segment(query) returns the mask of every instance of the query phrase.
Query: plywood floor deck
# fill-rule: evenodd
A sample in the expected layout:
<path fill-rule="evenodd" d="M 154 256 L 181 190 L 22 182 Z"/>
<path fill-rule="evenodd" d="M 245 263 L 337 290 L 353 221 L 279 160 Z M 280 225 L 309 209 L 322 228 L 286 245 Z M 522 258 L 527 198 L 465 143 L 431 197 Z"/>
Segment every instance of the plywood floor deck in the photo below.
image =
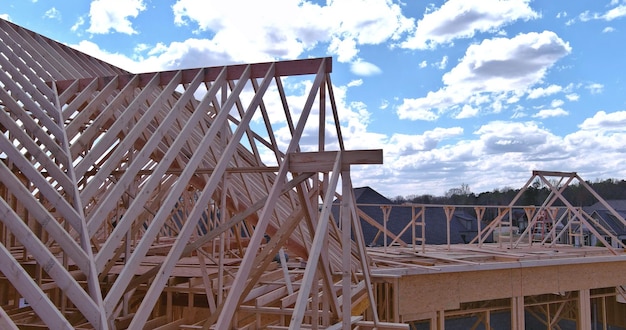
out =
<path fill-rule="evenodd" d="M 550 247 L 538 245 L 519 245 L 515 248 L 506 247 L 506 244 L 490 243 L 479 247 L 472 244 L 426 245 L 423 253 L 421 247 L 368 247 L 368 255 L 372 258 L 375 265 L 372 269 L 372 273 L 376 275 L 399 275 L 481 270 L 511 267 L 515 268 L 521 265 L 544 265 L 572 263 L 596 262 L 600 260 L 621 260 L 626 259 L 626 253 L 622 250 L 616 250 L 617 254 L 603 247 L 579 246 L 560 244 Z"/>

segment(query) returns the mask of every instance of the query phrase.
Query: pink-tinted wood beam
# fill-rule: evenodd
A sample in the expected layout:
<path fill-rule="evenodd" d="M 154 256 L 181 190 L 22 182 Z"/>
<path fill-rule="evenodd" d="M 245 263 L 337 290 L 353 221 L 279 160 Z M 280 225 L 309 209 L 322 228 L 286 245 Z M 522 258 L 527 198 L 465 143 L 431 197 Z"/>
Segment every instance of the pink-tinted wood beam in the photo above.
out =
<path fill-rule="evenodd" d="M 325 61 L 325 69 L 324 73 L 328 73 L 332 72 L 332 57 L 326 57 L 324 58 L 307 59 L 277 62 L 271 62 L 251 64 L 251 78 L 262 78 L 267 72 L 273 63 L 276 65 L 274 77 L 304 75 L 317 73 L 321 63 Z M 204 70 L 204 81 L 214 81 L 224 67 L 218 66 L 212 67 L 182 70 L 182 84 L 191 82 L 199 70 Z M 238 79 L 249 64 L 242 64 L 240 65 L 231 65 L 226 67 L 227 72 L 226 77 L 227 80 L 234 80 Z M 99 87 L 103 87 L 117 76 L 120 85 L 124 85 L 129 80 L 136 76 L 133 74 L 122 75 L 97 78 L 99 82 Z M 172 77 L 180 71 L 178 70 L 160 72 L 162 86 L 170 82 Z M 138 88 L 144 86 L 153 78 L 155 72 L 138 74 L 140 79 Z M 57 91 L 60 94 L 74 83 L 75 80 L 56 81 Z M 78 89 L 81 90 L 90 84 L 93 78 L 83 78 L 79 80 L 79 85 Z"/>

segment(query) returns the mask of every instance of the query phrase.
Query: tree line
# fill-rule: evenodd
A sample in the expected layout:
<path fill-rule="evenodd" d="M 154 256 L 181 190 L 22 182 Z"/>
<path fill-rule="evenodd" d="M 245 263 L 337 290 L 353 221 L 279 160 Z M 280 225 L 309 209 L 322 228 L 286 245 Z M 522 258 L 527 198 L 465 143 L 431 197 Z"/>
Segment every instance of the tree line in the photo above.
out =
<path fill-rule="evenodd" d="M 478 194 L 472 193 L 468 184 L 461 184 L 461 187 L 449 189 L 444 196 L 435 196 L 427 194 L 419 195 L 398 196 L 391 198 L 392 202 L 399 204 L 407 203 L 428 204 L 465 205 L 508 205 L 519 193 L 521 189 L 504 188 Z M 615 200 L 626 199 L 626 180 L 607 179 L 606 180 L 586 181 L 586 184 L 594 191 L 605 200 Z M 598 201 L 588 189 L 582 183 L 575 183 L 567 186 L 563 192 L 565 199 L 574 206 L 584 207 L 592 205 Z M 548 197 L 550 193 L 550 188 L 537 180 L 530 185 L 519 199 L 516 205 L 541 205 Z M 555 205 L 562 205 L 562 203 L 555 203 Z"/>

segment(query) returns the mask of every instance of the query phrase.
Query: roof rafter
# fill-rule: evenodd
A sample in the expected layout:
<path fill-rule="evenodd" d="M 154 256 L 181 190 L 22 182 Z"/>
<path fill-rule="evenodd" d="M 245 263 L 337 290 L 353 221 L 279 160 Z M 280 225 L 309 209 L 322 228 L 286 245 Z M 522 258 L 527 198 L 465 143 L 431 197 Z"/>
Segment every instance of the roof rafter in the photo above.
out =
<path fill-rule="evenodd" d="M 349 172 L 352 164 L 382 164 L 382 150 L 345 150 L 331 80 L 332 58 L 321 58 L 132 74 L 0 19 L 0 123 L 1 134 L 0 197 L 2 274 L 17 270 L 7 279 L 20 295 L 34 301 L 32 317 L 53 328 L 74 327 L 101 329 L 130 328 L 161 324 L 195 324 L 228 328 L 252 322 L 258 329 L 272 323 L 294 328 L 307 323 L 325 327 L 356 322 L 351 316 L 352 302 L 365 294 L 373 304 L 370 279 L 361 275 L 367 265 L 362 241 L 352 241 L 349 227 L 358 223 L 356 207 L 345 202 L 341 229 L 328 212 L 340 183 L 347 192 L 351 187 Z M 204 283 L 202 294 L 211 313 L 172 313 L 182 303 L 165 298 L 182 283 Z M 286 97 L 283 79 L 295 76 L 311 80 L 301 99 Z M 286 263 L 285 252 L 303 259 L 313 258 L 303 271 L 284 265 L 276 272 L 274 258 L 279 253 Z M 22 279 L 26 262 L 34 264 L 35 280 Z M 251 318 L 251 302 L 264 316 Z M 291 321 L 279 316 L 292 311 L 296 317 Z M 321 314 L 320 318 L 302 318 L 310 313 Z M 280 311 L 275 310 L 276 299 L 282 300 Z M 189 269 L 180 263 L 184 261 L 196 266 Z M 337 131 L 327 135 L 327 125 Z M 191 296 L 187 308 L 195 308 Z M 326 205 L 320 214 L 317 203 Z M 87 289 L 78 283 L 86 278 Z M 307 304 L 312 298 L 319 306 Z"/>

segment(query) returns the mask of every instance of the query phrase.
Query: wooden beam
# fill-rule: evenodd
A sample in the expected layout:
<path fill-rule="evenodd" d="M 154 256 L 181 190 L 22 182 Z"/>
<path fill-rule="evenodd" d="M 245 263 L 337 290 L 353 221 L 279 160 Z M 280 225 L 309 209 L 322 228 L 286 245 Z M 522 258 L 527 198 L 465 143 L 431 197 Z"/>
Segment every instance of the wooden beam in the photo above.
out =
<path fill-rule="evenodd" d="M 69 330 L 74 328 L 60 312 L 50 300 L 46 294 L 40 289 L 31 277 L 11 254 L 2 243 L 0 245 L 0 270 L 7 278 L 15 288 L 29 303 L 32 308 L 42 320 L 51 329 L 65 329 Z"/>
<path fill-rule="evenodd" d="M 267 196 L 260 199 L 241 213 L 231 218 L 226 222 L 221 224 L 216 228 L 192 242 L 188 243 L 183 254 L 186 255 L 211 241 L 217 237 L 222 233 L 230 229 L 234 226 L 242 222 L 246 218 L 250 216 L 262 208 L 267 202 Z M 312 176 L 309 174 L 302 174 L 292 180 L 287 182 L 279 194 L 284 194 L 295 186 L 300 184 Z"/>
<path fill-rule="evenodd" d="M 23 135 L 31 134 L 33 137 L 27 137 L 27 141 L 36 139 L 45 146 L 47 152 L 48 152 L 63 163 L 67 164 L 68 157 L 55 140 L 40 126 L 35 121 L 18 103 L 8 92 L 0 88 L 0 99 L 3 105 L 3 110 L 7 109 L 16 119 L 11 118 L 4 110 L 0 121 L 4 127 L 13 133 Z M 29 152 L 34 156 L 39 157 L 45 157 L 47 156 L 38 145 L 36 150 L 30 148 Z M 25 148 L 31 147 L 26 142 L 20 139 Z M 17 125 L 17 119 L 21 122 L 22 126 Z M 46 161 L 42 161 L 42 164 L 46 165 Z M 60 133 L 59 129 L 54 132 Z"/>
<path fill-rule="evenodd" d="M 326 237 L 328 223 L 330 220 L 330 215 L 335 191 L 341 174 L 340 169 L 342 162 L 342 153 L 335 153 L 336 157 L 335 164 L 331 178 L 327 189 L 319 219 L 316 227 L 314 239 L 312 243 L 308 260 L 298 297 L 294 308 L 294 312 L 291 317 L 289 330 L 299 329 L 302 324 L 305 309 L 308 303 L 310 293 L 313 280 L 318 270 L 317 268 L 325 237 Z"/>
<path fill-rule="evenodd" d="M 86 171 L 90 169 L 96 162 L 100 158 L 120 139 L 121 133 L 130 123 L 134 121 L 133 117 L 137 114 L 137 108 L 151 97 L 158 82 L 158 75 L 156 75 L 149 84 L 136 95 L 136 80 L 126 85 L 120 94 L 116 95 L 115 99 L 104 108 L 90 125 L 88 129 L 80 134 L 79 139 L 81 143 L 75 143 L 72 145 L 82 147 L 97 139 L 97 143 L 87 150 L 86 153 L 75 167 L 77 175 L 82 177 Z M 144 122 L 151 120 L 162 107 L 161 100 L 157 97 L 156 102 L 152 104 L 153 111 L 146 111 Z M 160 95 L 161 96 L 167 93 L 168 97 L 178 84 L 175 76 L 168 86 Z M 130 136 L 136 137 L 143 132 L 147 123 L 143 125 L 141 121 L 130 131 L 136 133 Z M 128 145 L 134 143 L 134 140 L 128 142 L 130 138 L 124 139 L 126 145 L 121 146 L 117 146 L 116 151 L 122 150 L 125 154 L 129 150 Z M 119 163 L 119 158 L 111 158 L 108 163 Z M 100 104 L 96 104 L 90 103 L 90 107 L 100 107 Z M 131 99 L 128 105 L 122 105 L 127 99 Z M 110 120 L 114 120 L 111 125 L 106 125 Z M 103 169 L 101 169 L 103 175 L 108 173 Z M 118 111 L 122 113 L 117 118 Z M 104 133 L 103 127 L 108 127 Z"/>
<path fill-rule="evenodd" d="M 525 330 L 525 315 L 524 296 L 515 296 L 511 298 L 511 326 L 512 330 Z"/>
<path fill-rule="evenodd" d="M 80 270 L 87 273 L 89 269 L 89 261 L 85 251 L 82 250 L 73 238 L 41 204 L 36 202 L 31 193 L 23 184 L 13 181 L 14 177 L 4 163 L 0 161 L 0 180 L 5 186 L 9 188 L 11 192 L 19 201 L 25 205 L 29 205 L 29 212 L 40 224 L 48 233 L 62 248 L 67 257 L 69 257 Z M 7 227 L 18 226 L 10 221 Z M 3 200 L 0 200 L 0 209 L 2 206 Z M 9 208 L 7 204 L 5 213 Z M 19 222 L 22 222 L 20 218 Z"/>
<path fill-rule="evenodd" d="M 323 61 L 326 74 L 332 72 L 332 58 L 326 57 L 324 58 L 302 59 L 287 61 L 246 64 L 212 67 L 160 72 L 163 76 L 161 84 L 165 85 L 169 79 L 179 71 L 183 73 L 183 79 L 182 83 L 189 83 L 192 79 L 199 71 L 203 72 L 203 82 L 214 82 L 223 68 L 227 70 L 226 80 L 235 80 L 239 78 L 249 64 L 251 67 L 251 78 L 260 78 L 264 77 L 272 65 L 276 66 L 273 73 L 275 77 L 316 74 Z M 119 78 L 121 84 L 135 76 L 140 78 L 140 87 L 146 84 L 154 73 L 143 73 L 134 75 L 131 74 L 114 76 Z M 59 94 L 64 92 L 63 91 L 71 86 L 74 80 L 56 81 Z M 87 86 L 90 82 L 91 78 L 79 79 L 79 85 L 81 89 Z M 98 79 L 101 86 L 105 85 L 115 77 L 100 77 Z"/>
<path fill-rule="evenodd" d="M 532 173 L 533 176 L 542 176 L 563 177 L 576 177 L 578 173 L 574 172 L 567 172 L 551 171 L 537 170 L 533 170 Z"/>
<path fill-rule="evenodd" d="M 3 44 L 11 48 L 12 52 L 5 52 L 10 54 L 12 53 L 18 58 L 26 62 L 37 74 L 42 79 L 52 79 L 52 76 L 62 76 L 61 71 L 72 70 L 72 68 L 66 68 L 57 62 L 51 63 L 47 60 L 55 61 L 54 56 L 46 57 L 40 55 L 42 54 L 41 47 L 37 49 L 35 44 L 31 44 L 32 38 L 31 36 L 24 36 L 18 32 L 21 29 L 16 25 L 7 21 L 0 19 L 0 29 L 4 34 L 2 38 L 3 40 Z M 8 56 L 9 59 L 12 63 L 14 59 Z"/>
<path fill-rule="evenodd" d="M 248 130 L 248 126 L 254 115 L 263 95 L 271 83 L 274 70 L 269 68 L 260 88 L 252 99 L 239 125 L 222 153 L 213 173 L 207 182 L 181 230 L 167 256 L 157 276 L 153 281 L 131 323 L 130 328 L 138 327 L 146 321 L 167 280 L 177 261 L 183 253 L 185 247 L 205 209 L 222 179 L 224 172 L 230 163 L 244 133 Z M 171 197 L 179 196 L 185 188 L 181 183 L 192 177 L 193 173 L 202 160 L 206 151 L 200 147 L 189 160 L 187 166 L 176 185 L 181 187 L 181 191 Z M 199 145 L 208 149 L 214 138 L 212 132 L 221 125 L 215 121 Z M 218 118 L 222 114 L 229 112 L 228 101 L 218 114 Z M 234 100 L 234 96 L 238 97 L 236 88 L 227 100 Z M 243 86 L 243 82 L 248 77 L 245 72 L 238 84 Z M 227 117 L 223 116 L 225 122 Z"/>
<path fill-rule="evenodd" d="M 365 330 L 409 330 L 411 325 L 407 324 L 401 323 L 381 322 L 375 323 L 371 321 L 361 320 L 363 321 L 358 321 L 354 324 L 360 329 Z"/>
<path fill-rule="evenodd" d="M 590 289 L 583 289 L 578 291 L 578 320 L 577 329 L 591 329 L 592 322 L 591 309 L 591 304 Z"/>
<path fill-rule="evenodd" d="M 195 164 L 191 165 L 181 176 L 169 192 L 152 222 L 140 240 L 131 256 L 130 260 L 105 298 L 105 307 L 110 317 L 121 296 L 132 278 L 139 262 L 145 255 L 169 214 L 174 205 L 178 202 L 181 195 L 201 158 L 210 146 L 219 129 L 219 125 L 212 125 L 203 139 L 204 144 L 200 144 L 200 149 L 194 153 Z M 166 154 L 163 161 L 158 164 L 156 170 L 157 174 L 151 177 L 141 190 L 150 192 L 157 188 L 163 173 L 169 166 L 182 146 L 186 141 L 190 130 L 183 129 L 183 133 L 177 137 Z M 119 235 L 118 230 L 124 228 L 123 232 L 127 231 L 132 222 L 140 213 L 149 194 L 142 193 L 140 197 L 135 199 L 127 211 L 124 219 L 118 223 L 111 237 Z M 119 243 L 122 237 L 118 237 L 114 240 L 109 239 L 96 258 L 97 264 L 102 267 Z M 233 102 L 243 87 L 248 76 L 244 76 L 238 85 L 240 85 L 239 90 L 234 90 L 226 105 Z M 202 101 L 212 99 L 212 95 L 215 95 L 221 86 L 216 83 Z M 219 123 L 225 121 L 229 111 L 221 111 L 214 120 Z M 200 118 L 192 117 L 184 127 L 195 126 Z M 203 111 L 197 110 L 193 115 L 201 118 Z M 202 108 L 206 108 L 209 102 L 203 102 Z M 155 140 L 151 137 L 150 141 Z"/>
<path fill-rule="evenodd" d="M 91 120 L 96 117 L 98 113 L 106 109 L 106 105 L 112 103 L 111 98 L 119 91 L 118 86 L 117 77 L 100 90 L 96 90 L 96 82 L 94 81 L 84 90 L 81 93 L 75 92 L 73 100 L 64 108 L 64 119 L 66 120 L 76 112 L 78 112 L 69 123 L 65 126 L 68 136 L 74 136 L 85 130 L 85 126 L 92 124 Z M 71 147 L 71 154 L 73 158 L 80 153 L 84 152 L 84 146 L 79 143 L 73 143 Z M 84 105 L 86 101 L 88 104 Z"/>
<path fill-rule="evenodd" d="M 52 93 L 45 95 L 34 86 L 38 83 L 29 80 L 4 58 L 0 58 L 0 65 L 3 69 L 3 73 L 0 78 L 3 84 L 3 90 L 11 91 L 11 97 L 23 104 L 24 109 L 27 109 L 35 117 L 58 139 L 61 135 L 61 128 L 58 122 L 55 123 L 49 112 L 54 110 L 54 106 L 48 98 Z M 47 86 L 45 89 L 51 90 Z M 10 72 L 11 77 L 7 76 Z"/>
<path fill-rule="evenodd" d="M 109 191 L 107 196 L 103 199 L 96 210 L 90 214 L 90 219 L 88 223 L 90 237 L 94 234 L 104 221 L 109 213 L 116 205 L 115 200 L 124 194 L 127 185 L 134 181 L 136 173 L 144 167 L 149 158 L 150 154 L 161 142 L 161 138 L 167 131 L 173 123 L 178 115 L 178 108 L 183 106 L 186 100 L 190 98 L 192 93 L 186 93 L 177 102 L 173 108 L 159 126 L 144 146 L 141 153 L 137 155 L 117 184 Z M 148 179 L 142 191 L 151 191 L 157 188 L 160 183 L 160 179 L 174 160 L 181 147 L 185 142 L 187 135 L 186 135 L 179 135 L 159 164 L 155 167 L 153 175 Z M 109 250 L 101 250 L 96 257 L 96 263 L 101 258 L 106 259 L 110 258 L 112 251 L 119 243 L 124 236 L 115 232 L 125 232 L 130 228 L 130 224 L 125 224 L 125 221 L 121 221 L 114 230 L 112 236 L 116 239 L 107 245 Z M 148 198 L 147 194 L 142 194 L 133 201 L 126 213 L 131 218 L 135 218 L 143 209 L 144 205 Z M 188 129 L 186 133 L 188 135 L 191 129 L 200 119 L 202 115 L 202 109 L 206 109 L 207 103 L 203 102 L 190 118 L 188 124 L 183 127 Z M 87 189 L 92 185 L 98 186 L 106 180 L 105 176 L 91 181 Z M 219 85 L 208 91 L 208 95 L 217 93 Z M 99 264 L 103 264 L 107 260 L 102 260 Z"/>
<path fill-rule="evenodd" d="M 217 321 L 216 328 L 230 328 L 233 317 L 240 300 L 245 283 L 252 269 L 256 254 L 260 247 L 265 231 L 270 221 L 270 216 L 273 212 L 274 204 L 279 196 L 283 183 L 287 176 L 289 163 L 289 158 L 282 163 L 271 188 L 268 195 L 267 201 L 259 217 L 259 221 L 250 240 L 247 251 L 242 260 L 242 265 L 234 281 L 235 286 L 229 292 Z M 309 116 L 312 110 L 312 106 L 318 93 L 316 92 L 324 80 L 325 62 L 321 62 L 315 78 L 304 106 L 298 123 L 293 132 L 286 154 L 294 152 L 300 148 L 299 143 Z M 207 329 L 210 325 L 208 321 L 205 325 Z"/>
<path fill-rule="evenodd" d="M 372 316 L 374 324 L 378 324 L 380 320 L 379 319 L 378 311 L 376 307 L 376 300 L 373 291 L 373 287 L 371 277 L 371 271 L 368 258 L 360 220 L 357 214 L 356 199 L 353 190 L 349 171 L 343 174 L 349 178 L 347 180 L 350 187 L 350 193 L 348 197 L 350 199 L 351 213 L 353 223 L 352 224 L 355 232 L 354 235 L 359 255 L 359 259 L 361 263 L 362 270 L 370 306 L 372 306 Z"/>
<path fill-rule="evenodd" d="M 393 242 L 399 242 L 400 246 L 404 246 L 408 245 L 400 237 L 394 233 L 387 230 L 384 226 L 379 223 L 360 208 L 357 205 L 357 213 L 360 219 L 364 220 L 369 224 L 378 229 L 377 236 L 380 232 L 392 238 Z"/>
<path fill-rule="evenodd" d="M 48 249 L 34 234 L 25 222 L 21 220 L 17 214 L 9 207 L 3 199 L 0 199 L 0 219 L 5 226 L 7 226 L 23 245 L 26 250 L 37 260 L 38 264 L 42 266 L 44 271 L 50 276 L 90 322 L 97 328 L 100 323 L 99 309 L 96 304 L 69 272 Z M 8 264 L 7 267 L 11 268 L 22 267 L 18 265 L 12 265 Z M 7 275 L 3 269 L 3 274 Z M 0 244 L 3 248 L 5 246 Z"/>
<path fill-rule="evenodd" d="M 17 326 L 6 312 L 1 306 L 0 308 L 0 329 L 13 330 L 19 330 L 18 326 Z"/>
<path fill-rule="evenodd" d="M 341 271 L 342 275 L 342 329 L 346 330 L 350 330 L 352 325 L 351 318 L 351 309 L 352 283 L 351 279 L 352 271 L 351 267 L 352 253 L 352 201 L 351 196 L 352 192 L 352 188 L 350 184 L 350 177 L 347 175 L 349 171 L 342 172 L 342 196 L 347 196 L 342 201 L 340 208 L 340 217 L 339 222 L 341 225 L 342 267 Z"/>
<path fill-rule="evenodd" d="M 288 154 L 290 166 L 289 170 L 296 173 L 311 172 L 329 172 L 333 167 L 337 151 L 322 151 L 318 152 L 298 152 Z M 381 148 L 374 150 L 359 150 L 343 151 L 341 169 L 348 170 L 350 165 L 379 164 L 383 164 L 383 152 Z"/>
<path fill-rule="evenodd" d="M 123 113 L 99 139 L 100 140 L 84 157 L 77 166 L 77 175 L 84 176 L 96 165 L 96 161 L 107 153 L 109 153 L 108 158 L 104 164 L 98 167 L 96 174 L 92 177 L 87 185 L 82 191 L 81 198 L 83 202 L 90 200 L 95 195 L 102 184 L 114 173 L 122 159 L 127 154 L 128 150 L 132 150 L 135 146 L 137 141 L 146 130 L 150 122 L 155 121 L 155 118 L 162 109 L 162 102 L 155 102 L 145 111 L 139 120 L 135 123 L 130 131 L 120 141 L 120 136 L 122 131 L 126 128 L 130 119 L 134 114 L 132 107 L 134 103 L 125 108 Z M 147 141 L 140 150 L 139 156 L 133 159 L 134 166 L 128 168 L 127 171 L 135 172 L 134 168 L 143 163 L 144 165 L 150 154 L 156 147 L 156 142 L 149 143 Z M 153 135 L 160 137 L 165 126 L 174 121 L 177 116 L 177 107 L 175 106 L 165 119 L 161 125 L 155 130 Z M 165 87 L 164 92 L 157 97 L 157 101 L 163 101 L 162 97 L 168 93 L 173 92 L 177 85 L 177 81 L 175 77 L 171 84 Z M 120 181 L 129 180 L 133 181 L 136 177 L 121 178 Z M 119 140 L 114 150 L 110 151 L 111 145 L 116 145 L 115 140 Z M 185 97 L 184 94 L 181 99 L 185 100 L 191 96 Z M 109 196 L 118 197 L 117 193 Z M 85 140 L 82 144 L 89 144 Z M 195 83 L 199 86 L 199 80 Z"/>

